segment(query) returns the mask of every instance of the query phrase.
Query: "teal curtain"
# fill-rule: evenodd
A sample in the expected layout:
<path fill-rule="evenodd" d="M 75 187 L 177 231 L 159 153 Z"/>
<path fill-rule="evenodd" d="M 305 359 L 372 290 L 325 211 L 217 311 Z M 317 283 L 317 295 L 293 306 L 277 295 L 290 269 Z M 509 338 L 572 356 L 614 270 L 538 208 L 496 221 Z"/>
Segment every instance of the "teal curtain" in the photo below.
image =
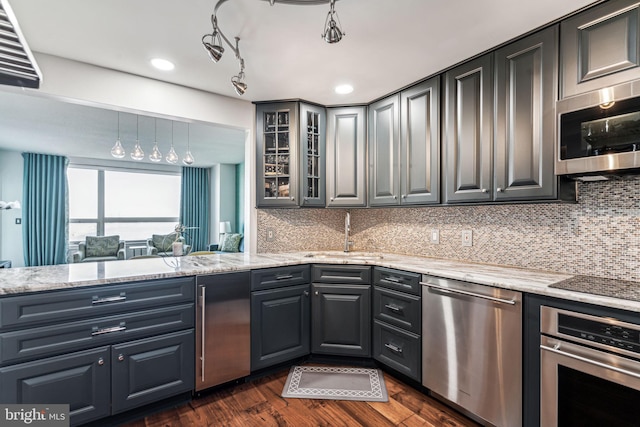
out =
<path fill-rule="evenodd" d="M 209 168 L 183 167 L 182 170 L 181 193 L 180 222 L 186 227 L 190 227 L 185 232 L 186 242 L 192 246 L 192 251 L 202 251 L 208 249 L 209 241 L 209 218 L 210 196 Z"/>
<path fill-rule="evenodd" d="M 22 205 L 23 225 L 23 251 L 25 266 L 39 266 L 61 264 L 66 263 L 67 241 L 67 218 L 66 214 L 67 198 L 67 180 L 66 175 L 67 161 L 66 157 L 31 153 L 23 153 L 24 164 L 23 181 L 23 201 Z"/>

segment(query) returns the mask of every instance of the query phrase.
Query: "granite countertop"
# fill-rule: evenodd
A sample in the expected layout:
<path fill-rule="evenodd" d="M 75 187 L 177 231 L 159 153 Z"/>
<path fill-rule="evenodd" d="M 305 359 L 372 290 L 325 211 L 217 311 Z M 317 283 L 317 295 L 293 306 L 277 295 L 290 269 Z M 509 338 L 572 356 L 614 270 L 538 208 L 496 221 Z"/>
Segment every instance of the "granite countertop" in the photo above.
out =
<path fill-rule="evenodd" d="M 133 260 L 59 265 L 53 266 L 0 269 L 0 296 L 5 296 L 58 289 L 163 278 L 218 273 L 301 264 L 316 263 L 374 265 L 498 287 L 622 309 L 640 312 L 640 301 L 551 287 L 575 277 L 570 275 L 531 269 L 386 253 L 335 252 L 307 252 L 250 254 L 246 253 L 191 256 L 176 258 L 156 258 Z"/>

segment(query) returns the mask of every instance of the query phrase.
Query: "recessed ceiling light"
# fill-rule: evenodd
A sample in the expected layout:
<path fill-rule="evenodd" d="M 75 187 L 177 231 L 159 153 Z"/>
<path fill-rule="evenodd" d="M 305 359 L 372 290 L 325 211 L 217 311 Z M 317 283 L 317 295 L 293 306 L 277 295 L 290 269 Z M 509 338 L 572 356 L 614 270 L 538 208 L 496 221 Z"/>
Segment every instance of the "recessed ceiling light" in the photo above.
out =
<path fill-rule="evenodd" d="M 348 84 L 343 84 L 345 85 L 340 85 L 335 87 L 335 92 L 338 94 L 348 94 L 354 91 L 352 86 Z"/>
<path fill-rule="evenodd" d="M 150 61 L 152 65 L 156 68 L 160 70 L 167 71 L 173 70 L 176 66 L 171 62 L 167 60 L 159 58 L 155 58 Z"/>

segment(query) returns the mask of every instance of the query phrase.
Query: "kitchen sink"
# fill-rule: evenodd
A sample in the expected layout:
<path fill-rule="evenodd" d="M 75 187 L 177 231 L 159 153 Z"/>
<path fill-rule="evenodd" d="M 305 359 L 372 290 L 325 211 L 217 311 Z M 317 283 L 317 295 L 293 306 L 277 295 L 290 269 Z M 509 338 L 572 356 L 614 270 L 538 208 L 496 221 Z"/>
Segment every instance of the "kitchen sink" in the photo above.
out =
<path fill-rule="evenodd" d="M 347 253 L 341 252 L 331 252 L 327 253 L 312 253 L 305 255 L 306 258 L 321 259 L 340 259 L 344 260 L 367 261 L 373 261 L 383 259 L 383 255 L 375 254 L 352 253 L 348 252 Z"/>

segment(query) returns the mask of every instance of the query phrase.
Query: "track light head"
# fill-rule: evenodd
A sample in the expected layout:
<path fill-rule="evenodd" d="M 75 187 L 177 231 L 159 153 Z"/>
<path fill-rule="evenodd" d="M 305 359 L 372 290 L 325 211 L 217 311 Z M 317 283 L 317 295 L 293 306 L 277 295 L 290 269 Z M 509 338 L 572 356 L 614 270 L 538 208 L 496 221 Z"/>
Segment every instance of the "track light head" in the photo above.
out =
<path fill-rule="evenodd" d="M 344 34 L 339 25 L 339 18 L 335 10 L 335 0 L 331 0 L 330 6 L 330 10 L 327 15 L 325 22 L 325 28 L 324 32 L 322 36 L 327 43 L 332 44 L 339 42 L 342 38 Z"/>

